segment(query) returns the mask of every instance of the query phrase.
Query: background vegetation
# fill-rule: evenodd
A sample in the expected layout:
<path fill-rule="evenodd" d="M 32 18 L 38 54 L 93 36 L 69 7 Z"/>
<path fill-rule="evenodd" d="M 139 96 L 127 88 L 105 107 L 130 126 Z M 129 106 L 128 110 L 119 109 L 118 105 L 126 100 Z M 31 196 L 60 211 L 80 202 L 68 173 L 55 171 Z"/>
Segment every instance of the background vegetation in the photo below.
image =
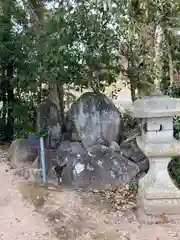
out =
<path fill-rule="evenodd" d="M 36 125 L 36 107 L 47 96 L 57 103 L 63 124 L 65 117 L 65 107 L 64 100 L 69 88 L 78 89 L 88 88 L 94 91 L 104 91 L 104 87 L 116 81 L 117 77 L 121 74 L 123 83 L 130 88 L 133 102 L 136 98 L 149 93 L 156 86 L 160 87 L 163 91 L 172 96 L 180 97 L 179 77 L 180 67 L 180 21 L 179 17 L 180 9 L 180 2 L 176 0 L 122 0 L 118 1 L 114 0 L 22 0 L 0 0 L 0 140 L 11 140 L 17 137 L 24 137 L 30 132 L 35 131 Z M 175 137 L 179 139 L 180 125 L 180 120 L 177 116 L 174 120 Z M 180 168 L 175 167 L 173 171 L 180 177 Z M 175 162 L 180 166 L 177 157 Z"/>

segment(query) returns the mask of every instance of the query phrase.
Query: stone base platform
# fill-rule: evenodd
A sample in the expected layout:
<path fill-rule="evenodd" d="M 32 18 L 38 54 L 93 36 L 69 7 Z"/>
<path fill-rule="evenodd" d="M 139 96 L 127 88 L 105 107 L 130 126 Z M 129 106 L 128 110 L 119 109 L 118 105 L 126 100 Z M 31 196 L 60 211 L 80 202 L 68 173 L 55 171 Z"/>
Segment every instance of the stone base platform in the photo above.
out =
<path fill-rule="evenodd" d="M 169 222 L 173 223 L 180 222 L 180 199 L 152 199 L 150 200 L 139 198 L 137 200 L 137 205 L 136 216 L 138 221 L 143 224 L 144 223 L 156 224 L 159 223 L 167 223 Z"/>

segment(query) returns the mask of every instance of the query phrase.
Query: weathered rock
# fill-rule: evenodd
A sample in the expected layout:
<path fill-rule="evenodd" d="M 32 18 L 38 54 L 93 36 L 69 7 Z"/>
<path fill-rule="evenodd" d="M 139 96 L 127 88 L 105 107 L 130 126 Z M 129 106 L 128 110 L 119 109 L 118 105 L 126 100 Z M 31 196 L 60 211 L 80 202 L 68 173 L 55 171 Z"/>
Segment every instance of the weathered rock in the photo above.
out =
<path fill-rule="evenodd" d="M 107 140 L 104 138 L 98 138 L 96 142 L 97 145 L 102 145 L 108 147 L 109 147 L 109 143 L 108 140 Z"/>
<path fill-rule="evenodd" d="M 60 177 L 58 176 L 59 172 L 54 171 L 54 168 L 57 167 L 62 169 L 63 171 L 64 166 L 63 161 L 64 163 L 64 159 L 57 155 L 57 153 L 55 149 L 45 149 L 45 160 L 47 179 L 49 184 L 58 185 Z M 27 178 L 24 173 L 23 171 L 22 174 L 27 180 L 37 184 L 42 183 L 42 175 L 41 160 L 39 154 L 31 166 L 26 169 L 29 170 L 25 172 L 27 176 Z"/>
<path fill-rule="evenodd" d="M 39 131 L 39 132 L 45 129 L 48 129 L 49 132 L 50 148 L 56 148 L 59 143 L 61 139 L 61 123 L 59 113 L 56 104 L 49 100 L 47 100 L 39 104 L 39 105 L 37 109 L 37 131 Z"/>
<path fill-rule="evenodd" d="M 47 173 L 48 183 L 53 183 L 51 184 L 57 185 L 59 184 L 59 180 L 60 180 L 63 169 L 64 164 L 63 163 L 65 162 L 66 158 L 60 155 L 58 155 L 56 150 L 48 149 L 47 149 L 45 153 L 46 155 L 46 159 Z M 56 168 L 57 168 L 57 171 L 53 170 Z"/>
<path fill-rule="evenodd" d="M 148 157 L 147 159 L 146 157 L 142 159 L 138 162 L 136 162 L 139 167 L 140 171 L 140 173 L 146 172 L 147 173 L 149 169 L 149 162 Z"/>
<path fill-rule="evenodd" d="M 83 94 L 72 106 L 68 113 L 68 117 L 70 125 L 70 127 L 75 134 L 80 138 L 85 148 L 88 149 L 92 147 L 96 143 L 97 139 L 101 138 L 106 140 L 110 143 L 113 141 L 120 142 L 123 135 L 123 129 L 122 125 L 121 114 L 111 100 L 107 98 L 104 94 L 91 92 Z"/>
<path fill-rule="evenodd" d="M 110 143 L 109 149 L 113 150 L 112 151 L 120 153 L 121 151 L 120 147 L 117 142 L 114 141 Z"/>
<path fill-rule="evenodd" d="M 115 152 L 109 151 L 105 153 L 98 150 L 93 152 L 93 155 L 88 155 L 82 156 L 78 154 L 76 158 L 73 156 L 68 156 L 68 162 L 67 166 L 64 170 L 63 179 L 63 183 L 72 187 L 78 188 L 91 189 L 110 189 L 125 184 L 130 183 L 132 179 L 136 176 L 139 171 L 139 167 L 135 164 L 119 154 Z"/>
<path fill-rule="evenodd" d="M 51 171 L 51 170 L 54 165 L 61 164 L 63 162 L 63 158 L 62 158 L 57 154 L 56 149 L 44 149 L 45 159 L 46 169 L 47 173 Z M 37 156 L 31 167 L 36 169 L 41 168 L 41 161 L 40 156 Z"/>
<path fill-rule="evenodd" d="M 82 155 L 87 154 L 86 150 L 83 146 L 81 142 L 73 141 L 62 141 L 57 150 L 57 155 L 61 157 L 65 157 L 70 155 L 76 156 L 78 154 Z"/>
<path fill-rule="evenodd" d="M 139 168 L 140 168 L 140 172 L 147 172 L 149 168 L 149 161 L 147 157 L 144 154 L 139 148 L 137 145 L 136 140 L 135 138 L 134 140 L 133 140 L 129 142 L 122 143 L 120 146 L 121 151 L 122 155 L 129 159 L 130 160 L 138 164 Z"/>
<path fill-rule="evenodd" d="M 37 144 L 36 146 L 29 143 L 27 139 L 17 139 L 13 141 L 8 151 L 8 158 L 10 162 L 11 165 L 16 168 L 17 167 L 31 166 L 34 161 L 38 155 L 38 148 Z"/>
<path fill-rule="evenodd" d="M 102 138 L 99 138 L 96 140 L 96 144 L 92 146 L 92 147 L 87 150 L 89 151 L 87 151 L 90 156 L 92 156 L 96 157 L 97 152 L 106 153 L 109 151 L 109 145 L 108 141 Z"/>

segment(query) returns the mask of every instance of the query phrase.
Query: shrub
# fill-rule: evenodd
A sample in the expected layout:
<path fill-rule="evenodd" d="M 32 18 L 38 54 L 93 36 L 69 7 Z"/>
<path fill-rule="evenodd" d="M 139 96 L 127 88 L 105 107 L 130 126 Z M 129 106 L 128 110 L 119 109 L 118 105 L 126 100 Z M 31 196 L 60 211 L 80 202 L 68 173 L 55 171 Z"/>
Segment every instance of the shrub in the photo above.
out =
<path fill-rule="evenodd" d="M 176 156 L 178 157 L 173 157 L 171 162 L 170 163 L 168 167 L 169 173 L 171 177 L 175 182 L 175 183 L 179 189 L 180 187 L 180 156 Z M 172 97 L 179 98 L 180 98 L 180 88 L 179 84 L 174 84 L 167 90 L 166 94 L 167 94 Z M 173 120 L 173 124 L 174 130 L 173 128 L 174 133 L 174 137 L 179 140 L 180 138 L 180 116 L 175 116 Z"/>

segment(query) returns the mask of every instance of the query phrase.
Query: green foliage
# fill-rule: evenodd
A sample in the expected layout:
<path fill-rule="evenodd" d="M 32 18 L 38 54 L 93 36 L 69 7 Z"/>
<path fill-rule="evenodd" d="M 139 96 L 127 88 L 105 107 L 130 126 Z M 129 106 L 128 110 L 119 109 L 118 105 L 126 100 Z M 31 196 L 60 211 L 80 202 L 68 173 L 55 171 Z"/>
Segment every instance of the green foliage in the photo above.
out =
<path fill-rule="evenodd" d="M 171 162 L 170 163 L 168 167 L 170 175 L 171 175 L 172 179 L 174 179 L 175 182 L 180 189 L 180 158 L 178 155 L 177 157 L 173 157 Z M 174 131 L 174 137 L 179 140 L 180 138 L 180 116 L 175 116 L 173 121 Z M 177 84 L 173 84 L 173 85 L 169 87 L 168 92 L 171 97 L 180 98 L 180 87 L 178 83 Z"/>
<path fill-rule="evenodd" d="M 138 118 L 135 118 L 131 116 L 127 113 L 125 113 L 122 115 L 123 119 L 123 124 L 124 122 L 123 126 L 124 124 L 123 128 L 125 129 L 124 136 L 126 140 L 128 138 L 126 137 L 132 136 L 141 130 L 139 128 L 139 123 L 137 119 Z"/>
<path fill-rule="evenodd" d="M 33 127 L 34 109 L 30 109 L 30 107 L 28 104 L 28 103 L 20 101 L 20 100 L 13 103 L 13 116 L 14 120 L 15 128 L 16 129 L 14 134 L 14 138 L 23 138 L 28 136 L 30 132 L 31 132 L 34 130 Z"/>
<path fill-rule="evenodd" d="M 1 5 L 0 22 L 0 47 L 1 51 L 0 66 L 0 101 L 3 105 L 1 110 L 2 128 L 5 129 L 13 128 L 15 137 L 27 136 L 28 132 L 35 131 L 36 119 L 36 108 L 39 102 L 43 100 L 42 82 L 48 86 L 57 85 L 63 88 L 65 83 L 83 88 L 87 87 L 93 89 L 93 91 L 100 91 L 104 89 L 104 84 L 108 85 L 116 80 L 116 78 L 120 71 L 127 77 L 125 81 L 131 85 L 131 90 L 137 89 L 149 89 L 154 82 L 155 76 L 153 68 L 158 63 L 154 61 L 155 49 L 155 31 L 159 24 L 163 30 L 164 37 L 160 51 L 162 51 L 162 61 L 166 67 L 163 73 L 163 82 L 168 82 L 169 76 L 169 58 L 170 54 L 172 58 L 172 63 L 178 71 L 180 66 L 179 43 L 179 39 L 174 31 L 180 27 L 179 14 L 180 5 L 178 1 L 165 1 L 143 0 L 103 1 L 88 0 L 70 1 L 54 1 L 32 0 L 24 1 L 0 0 Z M 174 121 L 175 130 L 179 133 L 179 120 L 177 117 Z M 46 5 L 47 2 L 57 5 L 49 10 Z M 167 46 L 172 46 L 167 52 Z M 170 94 L 175 94 L 174 89 Z M 59 95 L 63 94 L 62 90 Z"/>
<path fill-rule="evenodd" d="M 111 11 L 103 9 L 103 2 L 99 1 L 96 5 L 93 1 L 80 1 L 75 4 L 69 2 L 67 5 L 60 5 L 44 23 L 43 45 L 41 64 L 43 74 L 51 81 L 55 83 L 59 82 L 62 84 L 67 83 L 86 87 L 90 87 L 95 91 L 103 90 L 101 82 L 105 81 L 109 83 L 113 82 L 119 72 L 118 62 L 113 52 L 114 48 L 114 44 L 113 40 L 115 33 L 113 29 L 111 29 L 110 25 L 112 21 Z"/>
<path fill-rule="evenodd" d="M 47 137 L 48 135 L 48 130 L 49 129 L 45 128 L 43 129 L 39 132 L 38 132 L 34 135 L 37 135 L 35 136 L 39 138 L 40 137 Z"/>
<path fill-rule="evenodd" d="M 170 96 L 172 97 L 179 98 L 180 98 L 180 87 L 178 83 L 175 83 L 171 85 L 168 89 L 166 93 Z M 180 139 L 180 117 L 178 116 L 176 116 L 175 115 L 173 124 L 174 128 L 174 136 L 176 139 Z"/>
<path fill-rule="evenodd" d="M 174 123 L 173 121 L 174 127 L 174 135 L 176 139 L 180 139 L 180 117 L 179 116 L 175 116 L 174 119 Z"/>
<path fill-rule="evenodd" d="M 6 141 L 7 140 L 6 135 L 6 124 L 1 118 L 0 121 L 0 141 Z"/>
<path fill-rule="evenodd" d="M 2 7 L 0 15 L 0 47 L 1 51 L 0 66 L 0 100 L 3 105 L 1 112 L 1 120 L 4 125 L 4 131 L 2 131 L 4 139 L 8 139 L 13 138 L 11 129 L 13 128 L 14 132 L 14 138 L 27 136 L 29 131 L 32 131 L 34 119 L 34 100 L 29 102 L 33 93 L 37 94 L 37 79 L 36 75 L 37 70 L 36 61 L 36 53 L 33 34 L 30 28 L 27 14 L 23 7 L 16 1 L 6 0 L 8 1 L 2 1 Z"/>

